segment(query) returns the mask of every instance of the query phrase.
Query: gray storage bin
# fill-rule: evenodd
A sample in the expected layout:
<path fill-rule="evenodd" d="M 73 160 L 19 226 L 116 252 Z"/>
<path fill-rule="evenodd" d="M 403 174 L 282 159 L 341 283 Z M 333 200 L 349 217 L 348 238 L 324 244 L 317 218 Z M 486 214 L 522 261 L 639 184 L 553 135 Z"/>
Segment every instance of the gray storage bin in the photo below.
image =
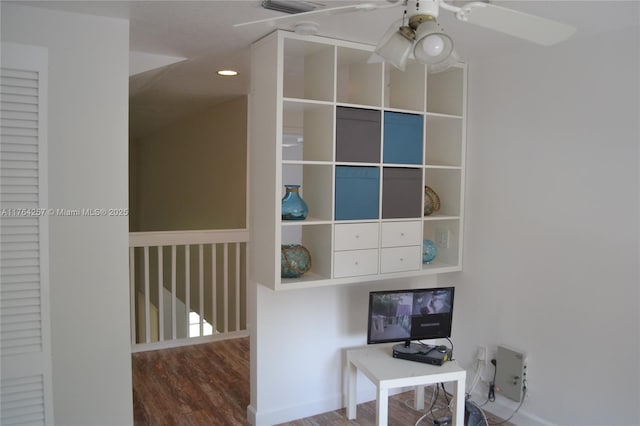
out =
<path fill-rule="evenodd" d="M 346 107 L 336 107 L 336 161 L 341 162 L 355 162 L 376 163 L 380 163 L 381 125 L 381 111 L 358 108 Z"/>

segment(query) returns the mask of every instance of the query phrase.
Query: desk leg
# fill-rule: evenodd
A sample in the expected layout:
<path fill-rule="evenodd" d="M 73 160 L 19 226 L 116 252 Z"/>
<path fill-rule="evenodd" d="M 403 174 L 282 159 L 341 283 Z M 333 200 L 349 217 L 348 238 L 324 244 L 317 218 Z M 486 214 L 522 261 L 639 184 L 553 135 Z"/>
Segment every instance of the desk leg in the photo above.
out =
<path fill-rule="evenodd" d="M 357 395 L 356 389 L 357 381 L 357 370 L 356 366 L 352 363 L 348 361 L 348 377 L 347 392 L 348 396 L 347 407 L 347 419 L 356 419 Z"/>
<path fill-rule="evenodd" d="M 464 424 L 465 395 L 465 377 L 454 382 L 454 393 L 456 400 L 455 409 L 452 416 L 452 424 L 458 426 L 463 426 Z"/>
<path fill-rule="evenodd" d="M 376 410 L 376 426 L 387 426 L 388 422 L 388 389 L 382 388 L 378 385 L 377 393 Z"/>
<path fill-rule="evenodd" d="M 414 408 L 419 411 L 425 410 L 424 409 L 424 403 L 425 387 L 424 385 L 420 385 L 415 387 L 414 394 Z"/>

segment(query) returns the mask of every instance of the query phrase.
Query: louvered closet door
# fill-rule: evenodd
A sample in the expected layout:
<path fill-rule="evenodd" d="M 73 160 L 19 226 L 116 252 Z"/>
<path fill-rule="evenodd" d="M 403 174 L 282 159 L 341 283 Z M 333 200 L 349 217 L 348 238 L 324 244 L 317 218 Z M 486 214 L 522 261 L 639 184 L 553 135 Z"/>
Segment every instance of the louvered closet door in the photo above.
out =
<path fill-rule="evenodd" d="M 49 314 L 48 261 L 48 224 L 46 175 L 46 132 L 47 50 L 42 48 L 3 43 L 0 77 L 0 116 L 1 126 L 0 155 L 0 291 L 1 414 L 0 423 L 4 426 L 18 424 L 53 424 Z"/>

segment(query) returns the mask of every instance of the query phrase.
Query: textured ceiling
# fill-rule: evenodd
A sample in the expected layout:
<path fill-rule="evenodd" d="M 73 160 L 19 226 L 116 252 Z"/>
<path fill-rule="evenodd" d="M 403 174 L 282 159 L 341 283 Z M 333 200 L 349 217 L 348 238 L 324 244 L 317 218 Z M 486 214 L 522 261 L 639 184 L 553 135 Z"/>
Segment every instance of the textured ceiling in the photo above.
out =
<path fill-rule="evenodd" d="M 274 26 L 260 25 L 234 28 L 233 24 L 282 15 L 282 13 L 261 9 L 259 0 L 206 1 L 176 0 L 172 1 L 72 1 L 17 2 L 21 4 L 75 12 L 129 19 L 131 24 L 130 33 L 130 47 L 132 51 L 187 58 L 181 62 L 134 75 L 130 78 L 130 102 L 131 136 L 137 138 L 158 130 L 174 121 L 192 113 L 248 93 L 248 79 L 250 66 L 249 49 L 250 44 L 272 31 Z M 578 30 L 574 37 L 588 37 L 597 33 L 639 24 L 638 1 L 539 1 L 492 1 L 499 5 L 553 19 L 575 26 Z M 450 12 L 441 11 L 439 23 L 453 38 L 457 51 L 470 63 L 478 56 L 504 55 L 524 49 L 544 49 L 539 46 L 456 20 Z M 319 25 L 319 35 L 372 44 L 376 43 L 391 23 L 402 16 L 402 7 L 382 10 L 350 13 L 314 18 Z M 237 78 L 224 78 L 216 75 L 215 71 L 221 68 L 235 68 L 241 73 Z M 329 7 L 363 2 L 356 1 L 320 1 Z M 451 4 L 460 5 L 467 1 L 453 0 Z M 371 3 L 390 4 L 384 0 L 376 0 Z M 290 23 L 283 28 L 291 29 Z"/>

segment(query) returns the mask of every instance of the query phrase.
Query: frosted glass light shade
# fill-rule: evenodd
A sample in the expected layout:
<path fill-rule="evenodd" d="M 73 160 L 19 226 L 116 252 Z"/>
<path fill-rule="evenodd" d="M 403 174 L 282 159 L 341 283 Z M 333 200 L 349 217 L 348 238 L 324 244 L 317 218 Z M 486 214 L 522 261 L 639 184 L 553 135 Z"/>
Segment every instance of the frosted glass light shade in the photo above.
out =
<path fill-rule="evenodd" d="M 412 41 L 409 40 L 397 30 L 391 30 L 385 35 L 375 50 L 375 53 L 382 57 L 385 61 L 404 72 L 406 65 L 406 63 L 412 48 Z"/>
<path fill-rule="evenodd" d="M 445 71 L 455 64 L 461 61 L 460 57 L 454 49 L 450 56 L 441 62 L 436 64 L 427 64 L 427 68 L 430 74 L 434 74 Z"/>
<path fill-rule="evenodd" d="M 425 64 L 437 64 L 446 60 L 450 55 L 453 50 L 453 43 L 450 37 L 441 31 L 435 22 L 431 21 L 427 21 L 419 25 L 416 32 L 416 42 L 413 51 L 415 58 L 419 61 Z"/>
<path fill-rule="evenodd" d="M 424 52 L 429 56 L 433 56 L 432 57 L 440 55 L 444 47 L 444 40 L 439 35 L 435 34 L 431 34 L 425 38 L 422 42 Z"/>

